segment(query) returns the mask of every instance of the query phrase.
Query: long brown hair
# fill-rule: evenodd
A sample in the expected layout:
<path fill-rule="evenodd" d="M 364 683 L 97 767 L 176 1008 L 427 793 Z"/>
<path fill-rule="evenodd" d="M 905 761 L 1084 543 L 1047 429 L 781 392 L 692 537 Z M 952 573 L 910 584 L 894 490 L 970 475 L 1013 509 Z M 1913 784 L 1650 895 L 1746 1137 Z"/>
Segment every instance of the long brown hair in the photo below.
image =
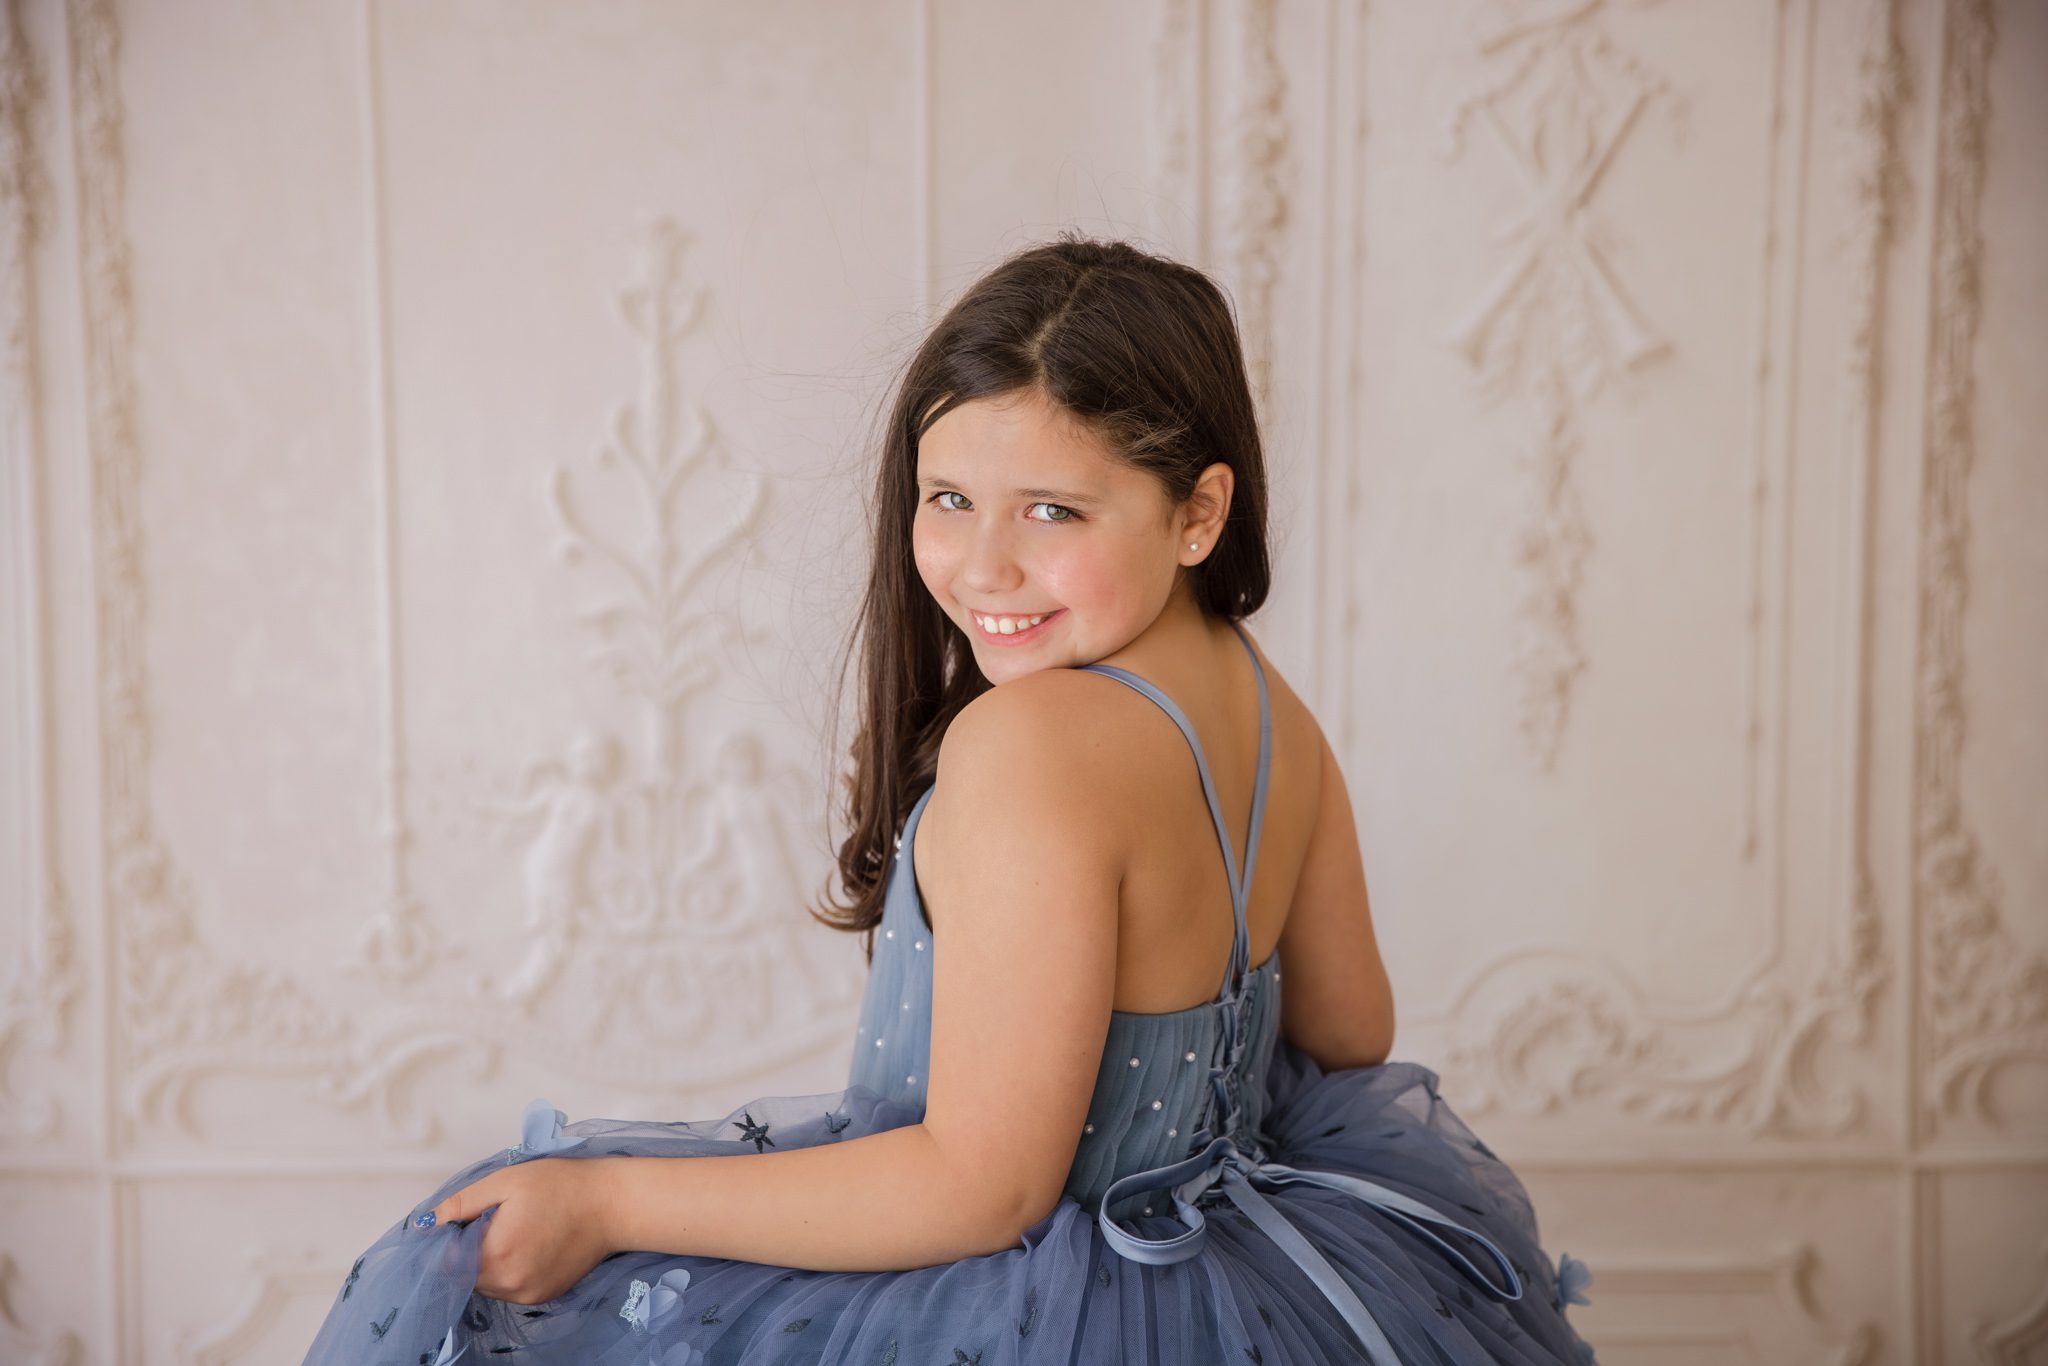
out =
<path fill-rule="evenodd" d="M 974 663 L 969 641 L 924 589 L 912 554 L 917 442 L 938 418 L 960 403 L 1036 389 L 1091 426 L 1115 455 L 1158 479 L 1174 508 L 1190 498 L 1202 469 L 1219 460 L 1233 469 L 1234 489 L 1224 530 L 1208 557 L 1187 571 L 1196 601 L 1207 615 L 1237 621 L 1262 606 L 1270 586 L 1264 457 L 1233 311 L 1219 286 L 1197 269 L 1123 243 L 1068 234 L 1014 254 L 983 275 L 946 312 L 905 365 L 880 436 L 880 461 L 868 515 L 873 534 L 871 573 L 840 664 L 840 688 L 854 646 L 860 655 L 859 726 L 843 788 L 847 836 L 839 846 L 837 878 L 848 900 L 811 916 L 836 929 L 860 933 L 870 962 L 897 834 L 916 799 L 934 778 L 941 739 L 953 716 L 991 685 Z"/>

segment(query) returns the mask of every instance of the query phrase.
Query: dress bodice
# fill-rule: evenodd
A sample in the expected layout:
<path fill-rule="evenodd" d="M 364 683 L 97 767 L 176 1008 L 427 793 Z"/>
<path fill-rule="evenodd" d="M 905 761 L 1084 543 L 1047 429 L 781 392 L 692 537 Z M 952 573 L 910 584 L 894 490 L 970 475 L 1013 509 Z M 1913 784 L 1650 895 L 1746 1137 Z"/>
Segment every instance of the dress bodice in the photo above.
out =
<path fill-rule="evenodd" d="M 1079 666 L 1114 677 L 1149 697 L 1172 717 L 1191 747 L 1229 875 L 1234 924 L 1232 949 L 1221 990 L 1209 1003 L 1165 1014 L 1112 1011 L 1091 1103 L 1063 1191 L 1093 1213 L 1106 1244 L 1128 1260 L 1164 1266 L 1199 1255 L 1207 1232 L 1205 1209 L 1227 1200 L 1246 1224 L 1264 1231 L 1313 1281 L 1356 1334 L 1375 1366 L 1397 1366 L 1402 1359 L 1365 1301 L 1267 1194 L 1293 1185 L 1312 1185 L 1356 1199 L 1431 1244 L 1493 1299 L 1517 1299 L 1523 1294 L 1519 1273 L 1498 1245 L 1409 1193 L 1349 1172 L 1292 1167 L 1269 1154 L 1261 1132 L 1269 1093 L 1260 1082 L 1276 1060 L 1280 974 L 1276 954 L 1250 967 L 1245 907 L 1258 847 L 1270 767 L 1271 714 L 1264 668 L 1243 629 L 1232 623 L 1251 658 L 1259 690 L 1260 744 L 1242 875 L 1198 738 L 1180 708 L 1152 683 L 1111 665 Z M 922 1110 L 930 1041 L 932 975 L 936 944 L 916 887 L 912 855 L 917 824 L 935 788 L 928 787 L 912 807 L 899 837 L 858 1031 L 850 1081 Z M 1498 1282 L 1446 1234 L 1480 1251 L 1499 1275 Z"/>
<path fill-rule="evenodd" d="M 1096 1213 L 1116 1181 L 1186 1159 L 1219 1135 L 1228 1135 L 1245 1154 L 1264 1157 L 1259 1135 L 1268 1097 L 1259 1080 L 1270 1064 L 1278 1038 L 1280 972 L 1277 952 L 1250 968 L 1245 906 L 1263 815 L 1270 764 L 1270 704 L 1262 667 L 1252 651 L 1260 702 L 1260 749 L 1242 878 L 1198 738 L 1178 706 L 1148 681 L 1110 665 L 1079 666 L 1123 681 L 1160 705 L 1181 729 L 1194 753 L 1231 882 L 1235 937 L 1222 988 L 1213 1000 L 1174 1012 L 1111 1012 L 1100 1068 L 1064 1191 Z M 850 1081 L 914 1106 L 923 1106 L 930 1044 L 932 967 L 937 945 L 916 884 L 912 855 L 918 822 L 936 787 L 927 787 L 911 809 L 897 843 L 856 1038 Z M 1169 1212 L 1170 1203 L 1155 1191 L 1136 1190 L 1108 1201 L 1111 1218 Z"/>

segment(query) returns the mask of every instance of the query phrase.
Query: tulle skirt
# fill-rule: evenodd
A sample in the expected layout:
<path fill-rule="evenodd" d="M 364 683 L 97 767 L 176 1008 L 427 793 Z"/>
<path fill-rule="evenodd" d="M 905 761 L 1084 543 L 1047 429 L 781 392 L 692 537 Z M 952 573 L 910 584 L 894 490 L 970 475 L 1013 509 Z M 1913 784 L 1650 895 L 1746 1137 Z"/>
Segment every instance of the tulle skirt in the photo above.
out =
<path fill-rule="evenodd" d="M 1094 1215 L 1068 1196 L 1009 1250 L 920 1269 L 824 1272 L 717 1258 L 626 1252 L 604 1260 L 558 1299 L 529 1307 L 475 1294 L 479 1250 L 492 1216 L 420 1231 L 411 1221 L 452 1193 L 511 1161 L 612 1155 L 701 1156 L 757 1152 L 742 1127 L 769 1124 L 778 1148 L 836 1143 L 918 1121 L 918 1111 L 857 1085 L 824 1095 L 756 1098 L 722 1118 L 680 1122 L 591 1120 L 527 1126 L 518 1144 L 462 1168 L 394 1224 L 352 1267 L 306 1359 L 308 1366 L 434 1366 L 507 1360 L 534 1366 L 704 1366 L 821 1363 L 885 1366 L 1111 1366 L 1307 1366 L 1372 1359 L 1330 1298 L 1264 1229 L 1225 1199 L 1203 1200 L 1208 1232 L 1193 1258 L 1161 1266 L 1127 1259 L 1109 1245 Z M 1491 1240 L 1515 1268 L 1522 1293 L 1510 1300 L 1488 1293 L 1423 1234 L 1352 1196 L 1310 1183 L 1268 1189 L 1264 1197 L 1316 1248 L 1366 1307 L 1401 1363 L 1587 1365 L 1595 1355 L 1566 1321 L 1566 1305 L 1587 1302 L 1585 1264 L 1544 1254 L 1533 1209 L 1519 1179 L 1450 1111 L 1433 1070 L 1407 1061 L 1329 1072 L 1282 1039 L 1264 1076 L 1272 1101 L 1260 1133 L 1269 1159 L 1296 1169 L 1357 1175 L 1432 1206 Z M 1147 1239 L 1180 1233 L 1180 1221 L 1164 1215 L 1123 1221 Z"/>

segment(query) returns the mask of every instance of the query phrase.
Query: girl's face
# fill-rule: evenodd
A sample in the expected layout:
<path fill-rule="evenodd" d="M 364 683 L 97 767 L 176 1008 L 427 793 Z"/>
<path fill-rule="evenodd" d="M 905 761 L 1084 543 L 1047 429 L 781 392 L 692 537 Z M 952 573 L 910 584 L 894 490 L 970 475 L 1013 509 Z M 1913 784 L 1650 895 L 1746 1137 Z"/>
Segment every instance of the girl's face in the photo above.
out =
<path fill-rule="evenodd" d="M 969 638 L 982 674 L 995 686 L 1034 671 L 1091 663 L 1120 649 L 1151 625 L 1171 599 L 1179 566 L 1201 557 L 1186 550 L 1182 512 L 1169 513 L 1168 498 L 1154 478 L 1118 460 L 1086 426 L 1035 390 L 961 403 L 934 423 L 919 443 L 916 461 L 919 503 L 912 530 L 917 569 L 929 593 Z"/>

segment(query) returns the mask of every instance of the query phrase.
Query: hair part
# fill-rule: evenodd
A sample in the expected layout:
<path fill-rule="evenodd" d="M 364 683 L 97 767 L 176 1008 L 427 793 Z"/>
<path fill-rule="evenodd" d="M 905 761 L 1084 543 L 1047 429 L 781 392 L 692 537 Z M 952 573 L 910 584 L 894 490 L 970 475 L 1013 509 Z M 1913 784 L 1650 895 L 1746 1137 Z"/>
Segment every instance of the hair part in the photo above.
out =
<path fill-rule="evenodd" d="M 812 918 L 843 932 L 862 932 L 869 962 L 890 876 L 892 846 L 919 794 L 934 780 L 941 740 L 954 715 L 992 686 L 975 663 L 970 642 L 927 592 L 916 569 L 911 531 L 917 510 L 916 456 L 919 439 L 945 413 L 965 402 L 1039 391 L 1098 435 L 1115 456 L 1159 481 L 1169 516 L 1190 500 L 1202 471 L 1219 460 L 1231 467 L 1235 484 L 1223 530 L 1207 558 L 1185 571 L 1195 600 L 1205 615 L 1236 622 L 1264 605 L 1271 578 L 1263 452 L 1234 313 L 1223 291 L 1202 271 L 1121 241 L 1092 239 L 1071 231 L 1012 255 L 982 276 L 950 307 L 906 363 L 886 417 L 869 517 L 873 538 L 869 578 L 840 665 L 859 650 L 860 694 L 841 811 L 848 833 L 839 846 L 837 876 L 844 903 L 828 898 Z"/>

